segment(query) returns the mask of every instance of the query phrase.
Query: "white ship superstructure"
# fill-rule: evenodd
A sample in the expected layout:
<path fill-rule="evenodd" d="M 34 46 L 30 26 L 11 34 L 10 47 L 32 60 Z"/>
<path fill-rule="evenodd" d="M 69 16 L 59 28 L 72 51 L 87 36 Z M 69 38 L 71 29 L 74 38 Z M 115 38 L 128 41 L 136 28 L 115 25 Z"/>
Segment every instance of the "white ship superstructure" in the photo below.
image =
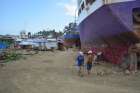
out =
<path fill-rule="evenodd" d="M 134 1 L 136 0 L 78 0 L 78 23 L 82 22 L 85 18 L 101 7 L 104 5 L 109 4 L 118 3 L 123 2 Z"/>

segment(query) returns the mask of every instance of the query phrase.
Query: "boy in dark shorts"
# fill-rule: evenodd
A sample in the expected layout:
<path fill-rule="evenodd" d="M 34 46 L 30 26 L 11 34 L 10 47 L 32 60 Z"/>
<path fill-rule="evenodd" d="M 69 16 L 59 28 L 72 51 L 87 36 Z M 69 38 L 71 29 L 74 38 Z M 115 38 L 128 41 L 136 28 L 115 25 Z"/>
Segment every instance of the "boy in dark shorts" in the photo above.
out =
<path fill-rule="evenodd" d="M 77 57 L 77 61 L 78 69 L 78 74 L 81 76 L 83 76 L 82 71 L 84 64 L 84 56 L 83 52 L 80 51 Z"/>
<path fill-rule="evenodd" d="M 91 72 L 93 59 L 92 51 L 88 51 L 87 62 L 87 70 L 88 76 Z"/>

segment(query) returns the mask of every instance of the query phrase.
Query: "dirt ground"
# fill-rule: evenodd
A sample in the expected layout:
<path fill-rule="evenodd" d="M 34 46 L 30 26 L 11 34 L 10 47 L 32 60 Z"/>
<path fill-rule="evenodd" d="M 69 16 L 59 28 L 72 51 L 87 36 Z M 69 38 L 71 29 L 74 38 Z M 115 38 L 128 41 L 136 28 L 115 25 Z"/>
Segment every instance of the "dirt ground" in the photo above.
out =
<path fill-rule="evenodd" d="M 140 93 L 140 72 L 134 75 L 125 75 L 125 74 L 121 72 L 117 72 L 118 70 L 108 64 L 96 65 L 94 67 L 91 75 L 89 77 L 86 73 L 86 70 L 84 73 L 84 77 L 80 77 L 77 73 L 77 69 L 75 65 L 75 58 L 76 52 L 72 51 L 73 50 L 70 50 L 66 51 L 59 51 L 51 52 L 47 51 L 45 52 L 41 52 L 38 54 L 32 55 L 28 55 L 26 59 L 22 59 L 18 61 L 12 62 L 6 64 L 2 67 L 0 67 L 0 93 Z M 102 71 L 106 71 L 106 74 L 102 76 L 97 73 Z"/>

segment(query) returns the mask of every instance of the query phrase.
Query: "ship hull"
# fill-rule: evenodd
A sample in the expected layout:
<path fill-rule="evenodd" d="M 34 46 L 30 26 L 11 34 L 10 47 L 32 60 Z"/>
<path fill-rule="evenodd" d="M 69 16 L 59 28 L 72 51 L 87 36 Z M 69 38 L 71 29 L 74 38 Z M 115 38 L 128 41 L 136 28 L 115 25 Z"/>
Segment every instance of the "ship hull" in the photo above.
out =
<path fill-rule="evenodd" d="M 134 26 L 133 21 L 133 9 L 138 8 L 140 8 L 140 1 L 138 0 L 134 1 L 124 2 L 106 5 L 103 6 L 94 12 L 85 19 L 80 23 L 78 28 L 80 32 L 81 45 L 83 49 L 93 49 L 93 51 L 98 52 L 96 51 L 101 51 L 103 52 L 105 57 L 110 61 L 116 64 L 118 64 L 121 62 L 121 58 L 115 56 L 119 56 L 124 54 L 127 52 L 129 45 L 139 42 L 139 37 L 137 36 L 140 36 L 139 31 L 134 31 L 133 26 Z M 137 35 L 135 34 L 136 32 L 137 34 Z M 119 52 L 121 51 L 122 53 Z"/>
<path fill-rule="evenodd" d="M 68 34 L 64 35 L 64 45 L 67 47 L 73 47 L 74 46 L 79 47 L 80 45 L 80 39 L 79 34 Z"/>

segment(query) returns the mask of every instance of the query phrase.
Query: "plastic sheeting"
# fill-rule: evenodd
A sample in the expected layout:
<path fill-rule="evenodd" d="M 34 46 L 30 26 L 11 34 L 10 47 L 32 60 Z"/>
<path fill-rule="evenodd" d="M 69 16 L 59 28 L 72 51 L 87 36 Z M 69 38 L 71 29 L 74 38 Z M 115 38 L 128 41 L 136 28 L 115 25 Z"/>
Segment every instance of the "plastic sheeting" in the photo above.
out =
<path fill-rule="evenodd" d="M 67 34 L 63 36 L 65 37 L 63 38 L 68 39 L 76 39 L 80 38 L 79 34 Z"/>
<path fill-rule="evenodd" d="M 7 45 L 1 42 L 0 43 L 0 49 L 6 49 L 7 47 Z"/>

